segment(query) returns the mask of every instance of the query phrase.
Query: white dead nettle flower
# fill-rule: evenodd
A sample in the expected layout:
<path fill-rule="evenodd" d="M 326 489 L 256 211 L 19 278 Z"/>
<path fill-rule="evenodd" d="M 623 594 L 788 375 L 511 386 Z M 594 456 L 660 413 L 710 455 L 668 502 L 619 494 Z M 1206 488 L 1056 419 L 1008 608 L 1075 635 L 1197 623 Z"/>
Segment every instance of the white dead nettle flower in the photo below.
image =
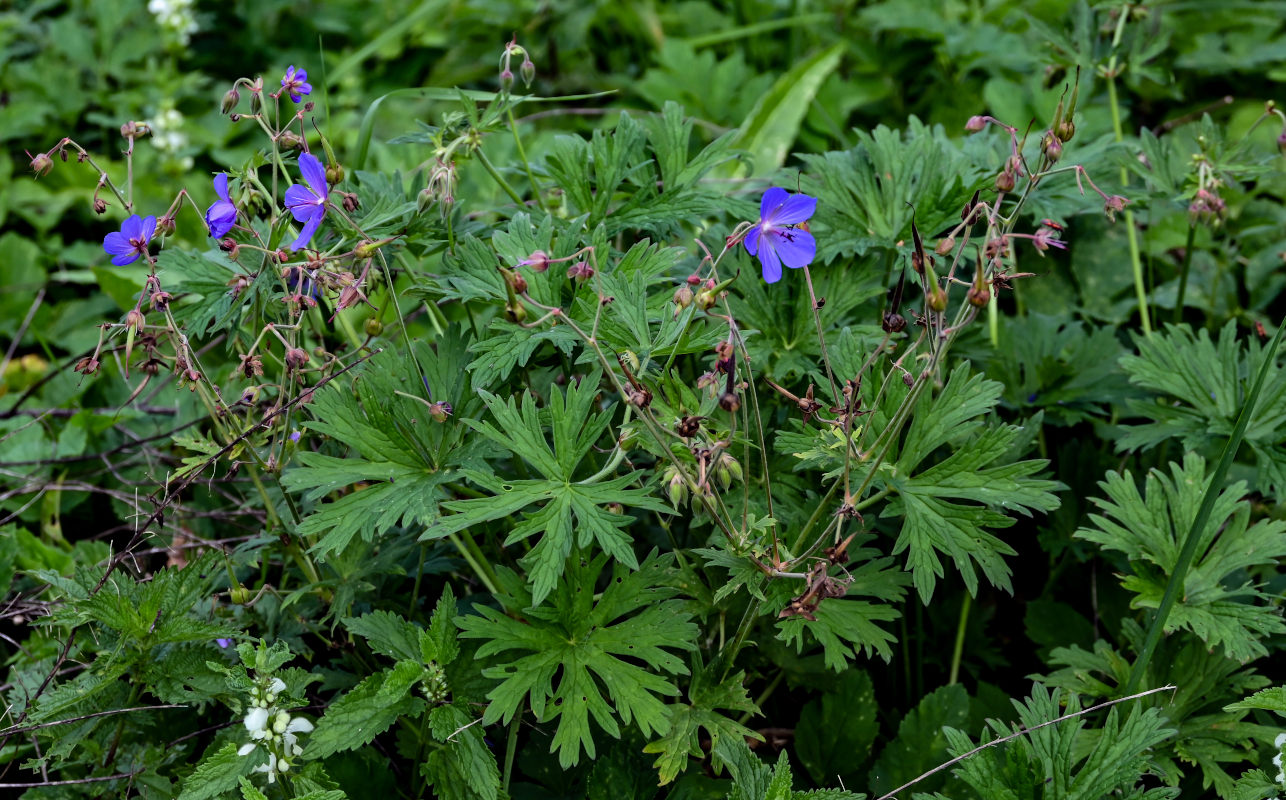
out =
<path fill-rule="evenodd" d="M 193 162 L 192 156 L 180 156 L 181 151 L 188 147 L 189 139 L 184 130 L 184 115 L 172 106 L 166 106 L 145 123 L 151 130 L 151 140 L 154 146 L 184 169 L 190 169 Z"/>
<path fill-rule="evenodd" d="M 294 760 L 304 751 L 298 740 L 299 735 L 311 732 L 314 728 L 313 724 L 302 717 L 294 717 L 286 710 L 275 707 L 276 698 L 286 689 L 285 683 L 276 677 L 266 681 L 261 679 L 260 684 L 251 690 L 251 707 L 243 722 L 252 739 L 237 750 L 239 756 L 251 755 L 261 744 L 267 750 L 268 762 L 258 766 L 253 771 L 266 774 L 268 783 L 274 783 L 278 775 L 286 773 L 294 766 Z"/>
<path fill-rule="evenodd" d="M 1274 779 L 1286 789 L 1286 768 L 1283 768 L 1283 755 L 1286 754 L 1286 733 L 1281 733 L 1274 739 L 1274 746 L 1278 751 L 1277 755 L 1273 758 L 1272 763 L 1279 769 Z"/>
<path fill-rule="evenodd" d="M 156 19 L 159 26 L 174 37 L 177 42 L 184 46 L 188 45 L 192 34 L 196 32 L 198 28 L 194 8 L 194 0 L 148 0 L 148 10 Z"/>

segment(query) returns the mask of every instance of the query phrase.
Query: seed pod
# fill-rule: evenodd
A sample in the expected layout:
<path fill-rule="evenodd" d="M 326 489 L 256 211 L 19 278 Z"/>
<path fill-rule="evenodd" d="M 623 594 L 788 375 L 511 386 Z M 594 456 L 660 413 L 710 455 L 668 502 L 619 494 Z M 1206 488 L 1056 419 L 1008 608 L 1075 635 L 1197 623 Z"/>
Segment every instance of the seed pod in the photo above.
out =
<path fill-rule="evenodd" d="M 935 253 L 940 256 L 945 256 L 954 250 L 956 243 L 955 237 L 949 236 L 947 238 L 940 240 L 935 248 Z"/>
<path fill-rule="evenodd" d="M 235 87 L 226 92 L 221 102 L 221 113 L 226 114 L 230 113 L 239 103 L 240 96 Z"/>
<path fill-rule="evenodd" d="M 735 413 L 740 409 L 741 401 L 739 397 L 735 392 L 729 391 L 725 391 L 719 398 L 718 402 L 720 407 L 725 411 L 731 413 Z"/>
<path fill-rule="evenodd" d="M 989 289 L 986 285 L 974 285 L 969 288 L 966 298 L 969 303 L 978 308 L 985 307 L 990 301 L 991 297 L 991 293 Z"/>
<path fill-rule="evenodd" d="M 995 180 L 994 187 L 998 192 L 1009 192 L 1013 190 L 1016 184 L 1015 175 L 1008 166 L 998 174 Z"/>
<path fill-rule="evenodd" d="M 372 337 L 376 337 L 382 334 L 384 327 L 378 319 L 372 317 L 366 321 L 364 326 L 366 334 Z"/>

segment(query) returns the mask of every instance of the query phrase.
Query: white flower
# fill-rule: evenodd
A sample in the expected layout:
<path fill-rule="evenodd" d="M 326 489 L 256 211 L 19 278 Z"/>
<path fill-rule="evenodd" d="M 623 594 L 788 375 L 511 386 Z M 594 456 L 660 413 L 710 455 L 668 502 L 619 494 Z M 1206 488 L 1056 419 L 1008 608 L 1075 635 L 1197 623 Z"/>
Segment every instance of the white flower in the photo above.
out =
<path fill-rule="evenodd" d="M 1282 732 L 1276 737 L 1274 741 L 1274 746 L 1280 749 L 1286 744 L 1286 732 Z"/>
<path fill-rule="evenodd" d="M 250 734 L 252 739 L 265 739 L 267 735 L 268 713 L 267 709 L 257 707 L 251 709 L 245 718 L 244 725 Z"/>
<path fill-rule="evenodd" d="M 256 749 L 258 745 L 254 742 L 250 742 L 238 749 L 237 754 L 239 756 L 244 756 Z"/>
<path fill-rule="evenodd" d="M 267 780 L 269 784 L 274 783 L 278 769 L 276 754 L 269 752 L 269 759 L 268 763 L 255 767 L 253 771 L 267 773 Z"/>

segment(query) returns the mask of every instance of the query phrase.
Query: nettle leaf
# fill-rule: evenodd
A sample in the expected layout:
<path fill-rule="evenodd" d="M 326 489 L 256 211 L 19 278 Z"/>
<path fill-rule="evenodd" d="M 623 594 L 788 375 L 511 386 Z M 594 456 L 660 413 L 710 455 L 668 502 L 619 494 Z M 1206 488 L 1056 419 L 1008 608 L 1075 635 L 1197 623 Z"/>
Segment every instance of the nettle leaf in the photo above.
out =
<path fill-rule="evenodd" d="M 735 740 L 756 739 L 762 741 L 763 737 L 720 713 L 716 709 L 759 714 L 759 709 L 749 698 L 744 685 L 745 673 L 739 672 L 720 681 L 715 673 L 719 667 L 714 665 L 707 667 L 695 655 L 692 681 L 688 690 L 689 703 L 675 703 L 667 706 L 669 729 L 666 735 L 644 747 L 644 752 L 661 754 L 655 763 L 662 786 L 668 783 L 687 767 L 690 757 L 701 759 L 706 755 L 701 746 L 701 729 L 705 729 L 713 749 L 725 736 Z"/>
<path fill-rule="evenodd" d="M 356 618 L 343 618 L 339 621 L 352 634 L 363 637 L 374 652 L 399 660 L 408 660 L 418 658 L 420 654 L 419 640 L 422 629 L 398 615 L 387 611 L 375 611 Z"/>
<path fill-rule="evenodd" d="M 556 388 L 551 390 L 547 409 L 538 410 L 530 393 L 523 396 L 521 404 L 483 391 L 479 392 L 496 423 L 467 420 L 476 433 L 527 462 L 542 478 L 504 481 L 492 474 L 468 469 L 463 475 L 490 493 L 488 497 L 444 502 L 442 506 L 457 513 L 441 519 L 420 538 L 437 539 L 485 522 L 502 519 L 524 512 L 504 542 L 509 545 L 539 534 L 541 539 L 521 561 L 531 579 L 535 604 L 543 602 L 557 583 L 573 547 L 586 548 L 594 544 L 616 560 L 632 568 L 638 566 L 628 528 L 634 517 L 607 510 L 609 504 L 661 512 L 668 508 L 647 489 L 626 488 L 637 481 L 637 472 L 597 482 L 574 481 L 574 476 L 610 422 L 610 411 L 596 411 L 599 375 L 596 370 L 580 382 L 568 385 L 565 395 Z M 545 426 L 550 428 L 553 444 L 546 439 Z M 535 511 L 523 512 L 529 506 L 540 506 Z"/>
<path fill-rule="evenodd" d="M 484 670 L 484 676 L 502 681 L 487 696 L 491 702 L 484 715 L 484 724 L 510 720 L 526 700 L 540 723 L 558 722 L 550 751 L 556 751 L 564 769 L 579 763 L 582 751 L 592 759 L 596 752 L 591 716 L 597 728 L 618 739 L 621 734 L 620 723 L 633 724 L 646 736 L 668 732 L 671 717 L 660 697 L 680 695 L 669 676 L 687 674 L 683 661 L 666 648 L 695 651 L 698 631 L 682 601 L 672 599 L 679 591 L 666 583 L 672 574 L 672 556 L 652 553 L 633 574 L 619 564 L 614 567 L 606 588 L 594 602 L 595 585 L 608 560 L 603 554 L 587 562 L 575 557 L 551 598 L 551 606 L 537 608 L 523 581 L 511 570 L 501 567 L 496 570 L 504 591 L 498 597 L 511 616 L 490 607 L 474 606 L 478 614 L 457 619 L 463 637 L 485 640 L 477 652 L 478 658 L 514 652 L 515 658 Z"/>
<path fill-rule="evenodd" d="M 822 785 L 835 783 L 838 778 L 851 785 L 860 766 L 870 756 L 872 744 L 880 731 L 876 713 L 879 706 L 870 677 L 864 670 L 850 669 L 842 674 L 835 690 L 808 702 L 801 712 L 795 731 L 796 751 L 801 762 L 815 783 Z"/>
<path fill-rule="evenodd" d="M 1264 358 L 1274 359 L 1245 432 L 1245 441 L 1256 462 L 1254 489 L 1279 496 L 1286 491 L 1286 368 L 1281 367 L 1280 354 L 1269 354 L 1264 346 L 1250 336 L 1244 344 L 1237 342 L 1236 322 L 1230 320 L 1214 341 L 1205 329 L 1194 334 L 1188 326 L 1167 326 L 1163 335 L 1136 338 L 1139 354 L 1123 357 L 1120 363 L 1132 382 L 1160 395 L 1153 400 L 1129 400 L 1126 407 L 1134 415 L 1152 420 L 1143 424 L 1123 426 L 1125 432 L 1118 441 L 1119 448 L 1131 450 L 1149 448 L 1169 438 L 1179 438 L 1186 450 L 1204 450 L 1227 439 Z"/>
<path fill-rule="evenodd" d="M 353 749 L 368 744 L 401 716 L 416 716 L 424 710 L 425 701 L 410 694 L 412 689 L 424 674 L 424 667 L 416 661 L 400 661 L 395 667 L 372 674 L 329 706 L 309 737 L 304 756 L 309 759 L 326 757 L 336 752 Z"/>
<path fill-rule="evenodd" d="M 899 725 L 897 737 L 886 745 L 871 769 L 870 786 L 872 792 L 883 794 L 891 791 L 947 760 L 948 737 L 943 728 L 952 727 L 963 727 L 969 718 L 969 696 L 962 686 L 954 684 L 939 688 L 924 697 L 916 707 L 908 712 Z M 919 791 L 927 791 L 941 787 L 945 776 L 937 774 L 916 785 Z"/>
<path fill-rule="evenodd" d="M 1197 558 L 1186 577 L 1181 595 L 1167 619 L 1167 627 L 1189 629 L 1210 647 L 1223 647 L 1228 657 L 1243 663 L 1269 653 L 1264 642 L 1271 636 L 1286 632 L 1286 625 L 1266 594 L 1255 588 L 1245 575 L 1254 567 L 1276 564 L 1286 553 L 1286 521 L 1263 520 L 1250 527 L 1251 505 L 1245 501 L 1246 484 L 1239 482 L 1220 491 L 1206 527 L 1198 533 Z M 1182 466 L 1172 463 L 1170 476 L 1155 469 L 1148 474 L 1142 496 L 1130 472 L 1110 473 L 1100 485 L 1108 497 L 1094 500 L 1106 515 L 1091 515 L 1093 526 L 1077 530 L 1076 536 L 1124 554 L 1133 573 L 1122 577 L 1122 586 L 1134 593 L 1133 608 L 1158 608 L 1168 579 L 1209 484 L 1205 461 L 1197 454 L 1187 453 Z"/>
<path fill-rule="evenodd" d="M 445 746 L 433 749 L 421 767 L 421 771 L 438 796 L 447 800 L 496 800 L 500 795 L 500 775 L 495 756 L 487 746 L 481 726 L 476 724 L 467 706 L 461 703 L 436 707 L 429 712 L 429 729 L 433 738 Z"/>
<path fill-rule="evenodd" d="M 316 502 L 338 490 L 351 490 L 330 502 L 318 504 L 299 524 L 300 535 L 320 537 L 310 552 L 323 557 L 342 551 L 358 534 L 368 541 L 396 526 L 431 525 L 438 517 L 438 503 L 447 497 L 443 484 L 458 478 L 456 468 L 469 462 L 471 449 L 464 441 L 465 427 L 452 418 L 441 424 L 432 418 L 428 405 L 432 400 L 449 402 L 457 414 L 468 413 L 473 403 L 467 395 L 465 340 L 461 334 L 440 338 L 435 351 L 424 345 L 416 355 L 426 374 L 423 382 L 413 359 L 388 352 L 378 355 L 354 382 L 354 388 L 337 381 L 318 391 L 308 407 L 315 419 L 303 424 L 353 448 L 358 456 L 343 458 L 302 449 L 297 458 L 303 466 L 288 470 L 281 479 L 285 488 L 304 494 L 304 501 Z"/>
<path fill-rule="evenodd" d="M 989 748 L 961 762 L 954 772 L 976 790 L 980 797 L 1011 798 L 1042 796 L 1082 800 L 1138 793 L 1137 783 L 1150 764 L 1152 749 L 1178 732 L 1168 728 L 1158 708 L 1135 704 L 1122 722 L 1118 707 L 1110 709 L 1100 729 L 1086 731 L 1083 716 L 1034 730 L 1002 746 Z M 1075 694 L 1067 697 L 1065 706 L 1057 689 L 1051 692 L 1038 685 L 1026 702 L 1012 701 L 1020 719 L 1011 726 L 995 720 L 988 721 L 997 736 L 1010 735 L 1081 709 Z M 974 743 L 961 731 L 948 727 L 944 732 L 950 742 L 950 755 L 957 756 L 974 749 Z M 1177 790 L 1162 791 L 1165 797 L 1177 796 Z"/>
<path fill-rule="evenodd" d="M 922 600 L 927 604 L 944 569 L 938 554 L 950 556 L 971 595 L 978 594 L 977 565 L 991 584 L 1011 592 L 1010 569 L 1002 557 L 1016 554 L 1011 547 L 985 529 L 1013 526 L 1012 512 L 1030 515 L 1033 510 L 1047 512 L 1060 505 L 1053 491 L 1063 487 L 1058 482 L 1032 477 L 1045 467 L 1045 460 L 1009 461 L 1023 433 L 1019 425 L 985 425 L 981 416 L 991 410 L 998 400 L 1003 386 L 970 373 L 969 366 L 962 364 L 952 372 L 944 388 L 936 397 L 925 395 L 918 402 L 900 452 L 891 469 L 880 472 L 877 479 L 896 491 L 895 499 L 885 506 L 881 517 L 906 517 L 892 554 L 907 552 L 907 562 Z M 932 451 L 951 442 L 958 448 L 944 460 L 926 469 L 918 469 Z"/>
<path fill-rule="evenodd" d="M 1262 690 L 1243 700 L 1226 706 L 1224 710 L 1241 710 L 1260 709 L 1272 711 L 1286 718 L 1286 686 L 1277 686 Z"/>
<path fill-rule="evenodd" d="M 250 772 L 256 763 L 250 758 L 237 755 L 237 743 L 229 742 L 220 749 L 207 755 L 188 778 L 183 783 L 183 789 L 177 800 L 207 800 L 223 796 L 237 787 L 242 777 Z"/>

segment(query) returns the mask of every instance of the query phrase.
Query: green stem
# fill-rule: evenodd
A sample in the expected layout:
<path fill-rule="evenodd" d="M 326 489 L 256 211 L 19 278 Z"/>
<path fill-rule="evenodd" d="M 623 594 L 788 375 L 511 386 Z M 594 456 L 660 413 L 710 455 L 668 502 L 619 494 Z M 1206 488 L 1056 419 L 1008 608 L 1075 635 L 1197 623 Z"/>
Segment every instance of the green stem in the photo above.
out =
<path fill-rule="evenodd" d="M 532 187 L 534 199 L 542 210 L 546 209 L 540 188 L 532 170 L 518 131 L 517 124 L 510 104 L 506 111 L 508 119 L 518 154 Z"/>
<path fill-rule="evenodd" d="M 506 752 L 503 773 L 502 787 L 504 796 L 509 796 L 509 788 L 516 754 L 518 733 L 522 715 L 520 711 L 515 713 L 510 724 L 506 744 Z"/>
<path fill-rule="evenodd" d="M 1180 281 L 1174 309 L 1173 322 L 1177 325 L 1182 321 L 1182 317 L 1187 286 L 1189 278 L 1191 260 L 1194 243 L 1196 226 L 1190 225 L 1188 231 L 1180 274 Z"/>
<path fill-rule="evenodd" d="M 1133 213 L 1127 208 L 1124 213 L 1132 270 L 1141 322 L 1145 336 L 1150 337 L 1152 332 L 1137 233 Z M 1108 62 L 1106 79 L 1115 141 L 1119 143 L 1123 142 L 1124 138 L 1116 79 L 1118 68 L 1118 59 L 1114 54 Z M 1126 3 L 1122 9 L 1113 41 L 1113 49 L 1118 45 L 1123 31 L 1124 22 L 1129 17 L 1130 3 Z M 1121 184 L 1123 190 L 1128 184 L 1128 168 L 1121 166 Z"/>
<path fill-rule="evenodd" d="M 948 685 L 955 685 L 958 681 L 959 669 L 962 658 L 964 640 L 972 599 L 971 595 L 966 590 L 961 606 L 950 668 Z"/>
<path fill-rule="evenodd" d="M 1229 470 L 1243 439 L 1266 378 L 1276 361 L 1286 324 L 1280 323 L 1271 345 L 1263 352 L 1263 360 L 1253 385 L 1244 402 L 1215 469 L 1211 475 L 1198 511 L 1187 533 L 1177 560 L 1170 573 L 1162 599 L 1150 626 L 1143 646 L 1122 694 L 1132 694 L 1140 683 L 1161 636 L 1170 613 L 1184 584 L 1201 538 L 1201 533 L 1207 526 Z"/>
<path fill-rule="evenodd" d="M 485 560 L 479 560 L 472 551 L 477 546 L 467 536 L 463 542 L 457 534 L 453 533 L 448 537 L 490 593 L 494 595 L 499 593 L 494 581 L 494 577 L 485 566 Z M 482 555 L 478 552 L 477 556 Z"/>
<path fill-rule="evenodd" d="M 500 174 L 485 154 L 483 150 L 480 148 L 475 151 L 481 164 L 493 179 L 510 197 L 514 202 L 520 205 L 524 205 L 522 198 L 508 183 Z"/>

